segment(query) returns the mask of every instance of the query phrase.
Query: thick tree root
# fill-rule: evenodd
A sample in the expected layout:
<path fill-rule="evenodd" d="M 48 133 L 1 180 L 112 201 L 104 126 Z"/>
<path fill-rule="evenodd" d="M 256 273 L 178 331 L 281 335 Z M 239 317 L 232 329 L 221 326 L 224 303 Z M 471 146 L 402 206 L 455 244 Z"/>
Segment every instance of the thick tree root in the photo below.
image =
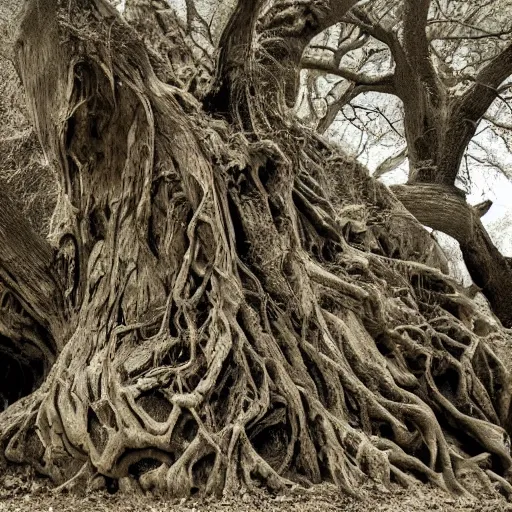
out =
<path fill-rule="evenodd" d="M 54 220 L 55 231 L 75 241 L 78 249 L 74 274 L 77 330 L 64 347 L 43 387 L 0 416 L 1 435 L 8 459 L 29 462 L 68 489 L 100 474 L 124 488 L 180 495 L 228 493 L 263 488 L 276 492 L 329 480 L 352 494 L 367 478 L 386 485 L 392 480 L 407 484 L 414 478 L 430 481 L 454 493 L 467 494 L 458 475 L 464 466 L 495 479 L 507 479 L 511 464 L 508 435 L 511 388 L 509 375 L 491 348 L 493 337 L 504 336 L 444 274 L 430 265 L 443 266 L 434 243 L 386 191 L 315 136 L 293 125 L 257 140 L 231 134 L 228 125 L 205 116 L 190 97 L 156 79 L 142 46 L 128 29 L 98 0 L 86 8 L 65 0 L 66 21 L 58 17 L 22 25 L 21 67 L 36 119 L 53 119 L 51 112 L 69 112 L 59 131 L 39 123 L 42 140 L 49 140 L 63 177 L 63 193 Z M 33 47 L 61 64 L 51 77 L 61 85 L 41 98 L 40 88 L 52 85 L 33 81 L 27 73 L 38 74 Z M 71 39 L 65 47 L 50 37 L 41 42 L 38 35 L 53 30 Z M 91 157 L 83 152 L 94 143 L 96 153 Z M 487 459 L 491 468 L 478 468 Z"/>

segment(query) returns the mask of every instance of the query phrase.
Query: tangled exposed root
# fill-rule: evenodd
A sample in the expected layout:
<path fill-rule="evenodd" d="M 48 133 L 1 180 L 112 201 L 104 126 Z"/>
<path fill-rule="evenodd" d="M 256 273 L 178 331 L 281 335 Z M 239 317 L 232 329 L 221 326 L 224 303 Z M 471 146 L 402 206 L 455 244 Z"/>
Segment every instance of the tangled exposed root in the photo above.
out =
<path fill-rule="evenodd" d="M 442 267 L 433 241 L 400 207 L 390 194 L 315 136 L 294 125 L 253 141 L 204 115 L 185 94 L 161 83 L 154 74 L 139 42 L 127 38 L 128 28 L 110 18 L 108 54 L 103 39 L 104 25 L 87 19 L 87 30 L 97 30 L 92 49 L 77 44 L 83 36 L 80 18 L 72 18 L 71 43 L 65 48 L 49 38 L 39 51 L 54 51 L 66 65 L 56 74 L 73 92 L 38 105 L 36 115 L 50 115 L 53 107 L 70 114 L 52 147 L 67 149 L 58 157 L 70 207 L 62 206 L 56 224 L 77 242 L 80 264 L 75 276 L 77 329 L 65 346 L 44 385 L 21 406 L 13 405 L 0 419 L 7 458 L 31 463 L 65 487 L 74 487 L 99 474 L 128 488 L 185 496 L 198 493 L 217 494 L 264 487 L 276 492 L 329 479 L 350 493 L 368 478 L 385 485 L 394 480 L 407 485 L 416 477 L 458 494 L 467 492 L 459 475 L 471 469 L 486 478 L 507 479 L 511 463 L 508 441 L 510 376 L 491 348 L 492 338 L 504 336 L 436 266 Z M 88 125 L 80 121 L 101 115 L 102 132 L 94 134 L 96 161 L 84 163 L 80 145 L 92 143 Z M 28 49 L 43 27 L 25 27 L 22 66 L 34 66 Z M 26 81 L 28 95 L 37 95 L 40 85 Z M 404 222 L 416 235 L 395 229 L 393 222 Z M 336 179 L 336 186 L 326 189 L 328 179 Z M 70 20 L 55 27 L 66 31 Z"/>

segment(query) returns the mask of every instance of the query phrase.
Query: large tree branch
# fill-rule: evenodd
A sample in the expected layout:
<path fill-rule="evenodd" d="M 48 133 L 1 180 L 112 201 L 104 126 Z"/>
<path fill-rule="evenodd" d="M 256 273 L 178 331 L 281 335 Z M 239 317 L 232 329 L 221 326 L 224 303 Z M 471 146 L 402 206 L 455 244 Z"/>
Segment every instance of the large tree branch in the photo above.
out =
<path fill-rule="evenodd" d="M 404 23 L 403 45 L 411 71 L 427 85 L 437 89 L 437 80 L 436 73 L 430 58 L 430 54 L 429 43 L 426 30 L 428 20 L 428 16 L 431 0 L 407 0 L 404 4 L 403 24 Z"/>
<path fill-rule="evenodd" d="M 465 94 L 461 102 L 461 111 L 470 122 L 478 122 L 484 115 L 493 102 L 499 95 L 498 88 L 502 82 L 508 78 L 512 73 L 512 43 L 504 51 L 500 53 L 483 68 L 476 76 L 475 82 Z"/>
<path fill-rule="evenodd" d="M 395 80 L 396 84 L 396 95 L 403 98 L 411 88 L 411 83 L 421 83 L 423 91 L 427 87 L 430 95 L 435 94 L 439 88 L 439 83 L 436 72 L 430 57 L 430 47 L 426 29 L 428 21 L 428 16 L 431 0 L 408 0 L 404 2 L 403 19 L 403 37 L 399 37 L 395 28 L 388 29 L 373 20 L 369 14 L 362 9 L 354 9 L 351 13 L 350 21 L 356 24 L 376 39 L 387 45 L 390 49 L 396 64 Z"/>
<path fill-rule="evenodd" d="M 388 30 L 373 20 L 365 9 L 360 8 L 356 6 L 355 8 L 350 11 L 349 15 L 345 18 L 345 22 L 354 24 L 362 29 L 366 33 L 388 46 L 394 55 L 396 49 L 399 45 L 399 42 L 396 33 L 391 30 Z"/>
<path fill-rule="evenodd" d="M 512 279 L 512 267 L 509 263 L 507 258 L 502 255 L 493 243 L 480 220 L 481 211 L 468 204 L 463 193 L 454 187 L 436 184 L 422 184 L 413 186 L 400 185 L 392 187 L 393 192 L 404 205 L 421 223 L 451 236 L 458 241 L 468 270 L 475 284 L 480 287 L 489 301 L 494 312 L 505 327 L 512 327 L 512 290 L 510 286 Z"/>
<path fill-rule="evenodd" d="M 336 66 L 339 66 L 344 56 L 351 52 L 363 47 L 369 39 L 370 35 L 364 32 L 358 27 L 345 24 L 343 29 L 340 32 L 338 39 L 338 46 L 335 48 L 323 45 L 310 45 L 309 49 L 313 51 L 318 50 L 332 52 L 333 62 Z"/>
<path fill-rule="evenodd" d="M 342 108 L 360 95 L 369 92 L 377 92 L 388 93 L 387 86 L 380 88 L 376 86 L 355 85 L 354 83 L 350 83 L 350 84 L 346 91 L 342 94 L 330 104 L 328 106 L 325 114 L 318 123 L 317 130 L 320 133 L 324 134 L 335 120 L 339 112 Z"/>
<path fill-rule="evenodd" d="M 355 83 L 349 83 L 345 91 L 340 94 L 331 104 L 328 104 L 325 114 L 319 121 L 317 128 L 317 132 L 324 134 L 335 120 L 340 110 L 353 99 L 360 94 L 354 84 Z M 333 90 L 337 88 L 335 85 L 329 94 L 332 94 Z M 341 85 L 340 81 L 337 85 Z"/>
<path fill-rule="evenodd" d="M 64 325 L 65 303 L 59 279 L 54 270 L 54 251 L 46 241 L 33 231 L 29 224 L 18 212 L 4 190 L 0 189 L 0 279 L 12 292 L 21 303 L 24 309 L 37 321 L 50 331 L 56 340 L 61 336 Z"/>
<path fill-rule="evenodd" d="M 310 39 L 330 26 L 334 25 L 343 19 L 346 14 L 360 0 L 311 0 L 307 1 L 299 0 L 277 0 L 265 14 L 262 20 L 262 28 L 265 30 L 275 30 L 281 35 L 285 35 L 289 37 L 304 39 L 305 45 L 309 43 Z"/>
<path fill-rule="evenodd" d="M 304 57 L 301 62 L 301 67 L 304 69 L 313 69 L 325 72 L 345 79 L 355 83 L 358 86 L 367 86 L 371 91 L 374 86 L 379 92 L 386 92 L 390 94 L 394 94 L 394 74 L 390 73 L 379 76 L 374 76 L 363 73 L 359 73 L 343 68 L 338 67 L 331 63 L 315 59 L 311 57 Z"/>

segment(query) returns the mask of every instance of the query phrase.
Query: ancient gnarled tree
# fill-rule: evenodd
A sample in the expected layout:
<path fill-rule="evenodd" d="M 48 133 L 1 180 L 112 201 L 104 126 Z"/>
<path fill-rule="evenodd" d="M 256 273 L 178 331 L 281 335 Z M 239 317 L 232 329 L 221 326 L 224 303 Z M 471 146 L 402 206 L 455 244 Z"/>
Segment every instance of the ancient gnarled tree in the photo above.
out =
<path fill-rule="evenodd" d="M 8 357 L 14 363 L 27 356 L 28 347 L 36 345 L 47 354 L 39 379 L 0 415 L 0 440 L 7 460 L 28 463 L 67 488 L 91 478 L 105 478 L 108 484 L 180 495 L 227 492 L 264 486 L 273 491 L 330 480 L 352 493 L 368 478 L 384 484 L 422 478 L 456 493 L 465 493 L 463 473 L 472 470 L 509 488 L 506 479 L 512 463 L 508 445 L 510 377 L 491 346 L 507 334 L 485 317 L 443 272 L 445 261 L 431 237 L 386 189 L 319 136 L 298 125 L 288 108 L 302 45 L 324 27 L 328 16 L 351 7 L 351 2 L 278 2 L 240 1 L 220 41 L 216 76 L 202 103 L 186 90 L 169 65 L 169 54 L 146 48 L 138 35 L 104 0 L 29 0 L 15 50 L 33 121 L 48 158 L 61 178 L 49 244 L 34 237 L 31 243 L 20 240 L 17 218 L 0 210 L 0 277 L 9 297 L 0 323 L 1 345 L 17 344 Z M 23 334 L 4 326 L 8 314 L 26 318 Z"/>

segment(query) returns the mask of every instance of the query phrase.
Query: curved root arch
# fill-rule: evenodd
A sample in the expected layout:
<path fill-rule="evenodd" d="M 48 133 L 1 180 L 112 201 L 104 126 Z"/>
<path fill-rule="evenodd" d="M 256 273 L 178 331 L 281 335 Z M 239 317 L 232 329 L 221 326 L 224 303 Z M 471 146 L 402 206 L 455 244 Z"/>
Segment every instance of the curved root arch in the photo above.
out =
<path fill-rule="evenodd" d="M 41 133 L 62 172 L 64 187 L 55 225 L 78 246 L 76 278 L 77 330 L 64 348 L 45 385 L 34 395 L 28 416 L 18 409 L 3 434 L 8 458 L 29 461 L 61 483 L 71 485 L 97 473 L 123 485 L 179 495 L 226 492 L 263 485 L 275 491 L 329 479 L 350 493 L 368 477 L 385 484 L 394 479 L 407 485 L 413 475 L 455 492 L 464 492 L 459 475 L 489 459 L 493 471 L 504 475 L 511 467 L 507 433 L 511 379 L 488 343 L 501 335 L 446 276 L 421 261 L 436 262 L 435 247 L 417 225 L 400 208 L 387 191 L 313 135 L 295 126 L 254 142 L 205 116 L 189 96 L 157 80 L 141 45 L 115 15 L 98 10 L 99 2 L 81 10 L 66 0 L 62 17 L 23 27 L 21 65 L 26 71 L 45 63 L 34 51 L 58 55 L 57 86 L 36 97 L 50 83 L 25 81 Z M 417 240 L 392 232 L 401 221 L 417 234 Z M 57 128 L 45 125 L 53 112 L 69 113 Z M 68 45 L 61 45 L 56 33 L 69 38 Z M 42 42 L 36 35 L 55 34 Z M 425 248 L 433 254 L 414 256 Z M 93 158 L 84 153 L 94 146 Z"/>

